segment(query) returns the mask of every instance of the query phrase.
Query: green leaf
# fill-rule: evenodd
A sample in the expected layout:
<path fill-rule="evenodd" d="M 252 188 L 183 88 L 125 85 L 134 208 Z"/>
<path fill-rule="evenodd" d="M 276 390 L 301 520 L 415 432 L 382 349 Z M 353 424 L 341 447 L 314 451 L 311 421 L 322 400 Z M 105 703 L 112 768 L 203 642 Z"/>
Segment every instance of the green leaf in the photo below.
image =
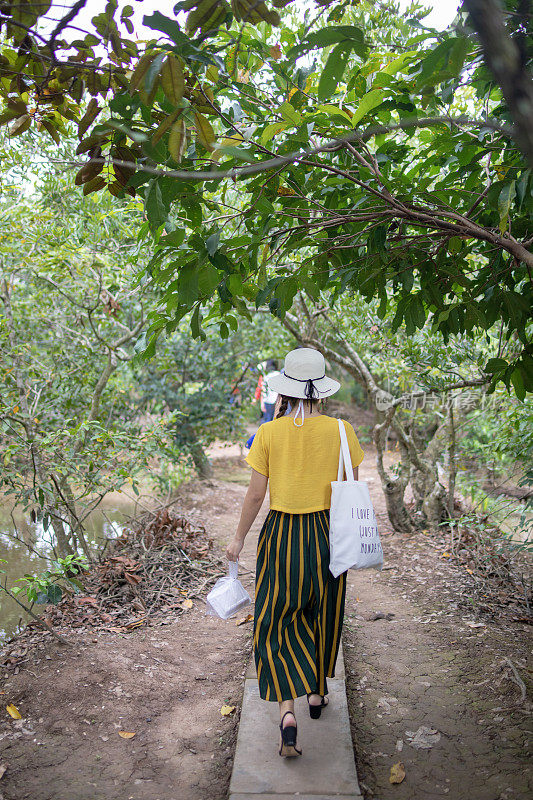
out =
<path fill-rule="evenodd" d="M 208 119 L 204 115 L 197 111 L 194 114 L 195 125 L 198 137 L 199 140 L 206 150 L 210 151 L 214 150 L 213 146 L 216 139 L 216 135 Z"/>
<path fill-rule="evenodd" d="M 176 163 L 180 163 L 185 149 L 187 140 L 186 133 L 186 125 L 183 118 L 179 118 L 172 126 L 169 134 L 168 145 L 169 152 Z"/>
<path fill-rule="evenodd" d="M 205 243 L 206 249 L 210 256 L 213 256 L 215 252 L 219 249 L 220 231 L 218 231 L 207 238 Z"/>
<path fill-rule="evenodd" d="M 143 24 L 150 29 L 160 31 L 166 34 L 173 41 L 179 45 L 190 45 L 190 38 L 183 33 L 178 23 L 170 18 L 164 16 L 158 10 L 150 16 L 143 16 Z"/>
<path fill-rule="evenodd" d="M 412 295 L 411 302 L 409 306 L 411 312 L 413 323 L 416 327 L 421 329 L 424 325 L 426 320 L 426 316 L 424 306 L 421 297 L 419 293 Z"/>
<path fill-rule="evenodd" d="M 179 247 L 183 242 L 185 238 L 185 230 L 181 228 L 173 231 L 165 235 L 161 238 L 159 243 L 161 247 Z"/>
<path fill-rule="evenodd" d="M 355 110 L 351 121 L 354 128 L 355 128 L 362 118 L 373 109 L 382 103 L 385 96 L 385 91 L 381 89 L 377 89 L 373 90 L 370 90 L 361 100 L 358 106 Z"/>
<path fill-rule="evenodd" d="M 63 593 L 61 587 L 56 584 L 51 584 L 47 590 L 48 601 L 53 604 L 57 604 L 61 600 Z"/>
<path fill-rule="evenodd" d="M 289 102 L 285 102 L 279 107 L 278 112 L 282 117 L 285 120 L 293 125 L 299 125 L 301 121 L 301 114 L 297 111 L 294 108 Z"/>
<path fill-rule="evenodd" d="M 155 230 L 167 220 L 167 210 L 164 205 L 160 186 L 158 182 L 154 180 L 148 192 L 145 203 L 146 211 L 151 230 Z"/>
<path fill-rule="evenodd" d="M 381 225 L 370 231 L 367 242 L 368 253 L 380 253 L 386 250 L 387 226 Z"/>
<path fill-rule="evenodd" d="M 242 295 L 243 291 L 243 285 L 241 277 L 237 273 L 233 273 L 228 277 L 227 282 L 228 287 L 232 295 L 237 296 Z"/>
<path fill-rule="evenodd" d="M 12 124 L 9 129 L 9 135 L 12 137 L 18 136 L 28 130 L 31 125 L 32 119 L 27 113 L 17 118 Z"/>
<path fill-rule="evenodd" d="M 338 84 L 341 80 L 346 67 L 351 50 L 351 45 L 346 43 L 340 43 L 331 51 L 323 70 L 319 80 L 318 91 L 318 96 L 319 100 L 324 100 L 330 97 L 334 94 Z"/>
<path fill-rule="evenodd" d="M 325 113 L 330 117 L 339 116 L 343 118 L 348 121 L 351 125 L 352 120 L 348 113 L 344 110 L 333 104 L 323 104 L 317 107 L 317 111 Z"/>
<path fill-rule="evenodd" d="M 227 339 L 229 335 L 229 331 L 228 327 L 225 322 L 220 322 L 219 328 L 220 332 L 220 336 L 222 340 Z"/>
<path fill-rule="evenodd" d="M 266 126 L 260 137 L 261 144 L 265 145 L 268 142 L 279 132 L 287 130 L 290 126 L 283 122 L 278 122 Z"/>
<path fill-rule="evenodd" d="M 355 26 L 340 25 L 340 26 L 325 28 L 311 34 L 307 37 L 299 44 L 289 49 L 287 56 L 288 59 L 294 59 L 311 50 L 328 46 L 333 44 L 349 42 L 351 47 L 358 56 L 364 58 L 366 54 L 366 46 L 363 33 L 361 29 Z"/>
<path fill-rule="evenodd" d="M 531 172 L 531 170 L 527 169 L 522 172 L 517 182 L 516 187 L 516 193 L 519 207 L 521 207 L 525 197 L 526 193 L 527 186 Z"/>
<path fill-rule="evenodd" d="M 454 236 L 448 240 L 447 248 L 449 253 L 456 254 L 462 249 L 462 238 Z"/>
<path fill-rule="evenodd" d="M 407 65 L 416 58 L 420 54 L 415 49 L 404 53 L 390 62 L 384 67 L 381 68 L 381 72 L 392 75 L 399 71 L 403 67 Z"/>
<path fill-rule="evenodd" d="M 515 181 L 513 180 L 504 186 L 501 191 L 498 200 L 499 224 L 499 228 L 502 233 L 506 230 L 508 222 L 510 207 L 515 195 Z"/>
<path fill-rule="evenodd" d="M 182 200 L 182 205 L 189 220 L 191 224 L 190 228 L 197 228 L 201 225 L 202 221 L 202 207 L 200 203 L 195 200 Z"/>
<path fill-rule="evenodd" d="M 443 63 L 447 60 L 454 45 L 454 39 L 450 38 L 446 38 L 445 40 L 429 51 L 422 62 L 422 66 L 420 74 L 418 78 L 419 83 L 426 83 L 431 76 L 433 84 L 439 83 L 442 78 L 441 71 Z"/>
<path fill-rule="evenodd" d="M 191 322 L 190 325 L 193 338 L 199 338 L 201 334 L 200 319 L 200 304 L 197 304 L 191 318 Z"/>
<path fill-rule="evenodd" d="M 192 264 L 189 264 L 180 271 L 179 278 L 179 300 L 187 305 L 191 305 L 197 300 L 199 291 L 199 271 L 196 263 Z"/>
<path fill-rule="evenodd" d="M 520 401 L 524 400 L 526 392 L 524 381 L 521 369 L 517 367 L 511 374 L 510 379 L 513 385 L 517 397 Z"/>
<path fill-rule="evenodd" d="M 183 97 L 185 83 L 183 71 L 180 61 L 175 57 L 169 54 L 162 66 L 161 71 L 161 84 L 164 92 L 169 101 L 174 105 L 178 105 Z"/>
<path fill-rule="evenodd" d="M 146 101 L 148 101 L 151 92 L 154 87 L 155 82 L 160 73 L 161 68 L 167 54 L 163 51 L 157 55 L 148 67 L 144 76 L 144 81 L 140 88 L 143 89 L 146 96 Z"/>
<path fill-rule="evenodd" d="M 486 364 L 484 369 L 486 373 L 492 373 L 499 372 L 504 369 L 508 368 L 508 362 L 501 358 L 491 358 Z"/>
<path fill-rule="evenodd" d="M 82 590 L 86 589 L 85 588 L 81 582 L 81 581 L 74 577 L 70 576 L 67 581 L 74 587 L 76 591 Z"/>
<path fill-rule="evenodd" d="M 220 281 L 220 277 L 217 269 L 211 263 L 205 263 L 200 270 L 198 280 L 198 285 L 201 295 L 208 298 L 212 296 L 213 293 L 216 289 Z"/>
<path fill-rule="evenodd" d="M 85 133 L 99 114 L 102 109 L 98 105 L 96 99 L 92 98 L 89 102 L 85 113 L 78 125 L 78 135 L 81 140 Z"/>

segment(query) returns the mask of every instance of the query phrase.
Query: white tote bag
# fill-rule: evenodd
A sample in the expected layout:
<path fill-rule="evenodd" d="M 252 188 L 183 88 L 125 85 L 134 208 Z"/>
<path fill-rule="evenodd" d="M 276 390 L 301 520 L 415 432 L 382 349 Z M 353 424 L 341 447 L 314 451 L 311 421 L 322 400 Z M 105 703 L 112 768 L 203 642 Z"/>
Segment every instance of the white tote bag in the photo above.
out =
<path fill-rule="evenodd" d="M 340 448 L 337 480 L 331 482 L 332 491 L 330 513 L 330 560 L 329 569 L 335 578 L 348 569 L 358 569 L 373 568 L 381 570 L 383 565 L 383 553 L 377 527 L 377 523 L 367 484 L 362 481 L 354 481 L 350 452 L 344 425 L 339 418 Z M 346 473 L 346 480 L 342 480 L 344 469 Z"/>

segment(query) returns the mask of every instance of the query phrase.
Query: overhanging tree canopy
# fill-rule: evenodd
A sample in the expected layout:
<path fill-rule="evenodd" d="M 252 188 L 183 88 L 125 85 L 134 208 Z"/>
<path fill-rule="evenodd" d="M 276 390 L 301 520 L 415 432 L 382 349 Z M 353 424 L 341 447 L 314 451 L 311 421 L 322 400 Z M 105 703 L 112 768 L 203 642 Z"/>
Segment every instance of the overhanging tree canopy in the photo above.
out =
<path fill-rule="evenodd" d="M 530 154 L 508 94 L 487 67 L 465 12 L 448 32 L 427 31 L 419 21 L 399 21 L 397 6 L 375 10 L 369 5 L 321 4 L 303 21 L 296 20 L 288 3 L 279 21 L 263 3 L 255 7 L 214 1 L 208 4 L 177 3 L 176 10 L 188 10 L 187 21 L 155 13 L 143 19 L 157 36 L 143 47 L 121 35 L 118 18 L 132 35 L 131 7 L 110 2 L 83 39 L 63 41 L 71 19 L 63 20 L 47 38 L 36 32 L 37 11 L 30 5 L 10 7 L 6 32 L 13 46 L 3 48 L 5 114 L 13 135 L 36 126 L 59 138 L 66 119 L 78 122 L 80 164 L 76 179 L 86 193 L 107 188 L 115 195 L 142 196 L 148 218 L 143 234 L 151 233 L 156 244 L 149 275 L 160 288 L 161 304 L 150 320 L 148 353 L 152 352 L 159 332 L 174 329 L 191 310 L 193 335 L 202 336 L 202 323 L 218 323 L 222 337 L 250 307 L 268 304 L 272 312 L 282 317 L 302 288 L 315 300 L 325 291 L 332 301 L 349 288 L 380 299 L 379 316 L 394 306 L 396 326 L 404 324 L 409 333 L 429 321 L 445 336 L 462 332 L 477 336 L 498 323 L 503 336 L 519 339 L 522 351 L 511 363 L 496 357 L 485 366 L 489 375 L 513 385 L 519 397 L 533 388 L 531 321 L 533 261 L 531 224 L 533 205 Z M 519 13 L 506 13 L 504 34 L 520 51 L 519 73 L 527 90 L 531 57 Z"/>

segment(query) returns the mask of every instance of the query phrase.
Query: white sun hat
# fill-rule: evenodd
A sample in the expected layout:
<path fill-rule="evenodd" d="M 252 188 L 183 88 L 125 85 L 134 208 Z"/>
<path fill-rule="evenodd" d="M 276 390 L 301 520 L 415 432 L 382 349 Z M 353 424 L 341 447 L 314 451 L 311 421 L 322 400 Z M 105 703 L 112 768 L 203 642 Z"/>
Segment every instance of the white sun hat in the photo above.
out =
<path fill-rule="evenodd" d="M 302 347 L 291 351 L 285 356 L 284 367 L 281 373 L 268 379 L 268 386 L 274 391 L 287 396 L 303 399 L 318 399 L 329 396 L 337 392 L 340 387 L 340 382 L 325 376 L 325 360 L 321 352 L 313 348 Z"/>

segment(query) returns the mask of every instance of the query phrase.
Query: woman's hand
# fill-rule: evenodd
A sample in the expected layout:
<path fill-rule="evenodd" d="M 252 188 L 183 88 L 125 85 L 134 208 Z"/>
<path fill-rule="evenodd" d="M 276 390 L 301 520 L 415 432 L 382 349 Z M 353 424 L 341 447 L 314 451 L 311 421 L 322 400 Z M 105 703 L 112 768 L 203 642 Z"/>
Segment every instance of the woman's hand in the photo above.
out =
<path fill-rule="evenodd" d="M 228 545 L 226 549 L 226 556 L 229 561 L 237 561 L 239 555 L 244 545 L 244 541 L 235 536 Z"/>

